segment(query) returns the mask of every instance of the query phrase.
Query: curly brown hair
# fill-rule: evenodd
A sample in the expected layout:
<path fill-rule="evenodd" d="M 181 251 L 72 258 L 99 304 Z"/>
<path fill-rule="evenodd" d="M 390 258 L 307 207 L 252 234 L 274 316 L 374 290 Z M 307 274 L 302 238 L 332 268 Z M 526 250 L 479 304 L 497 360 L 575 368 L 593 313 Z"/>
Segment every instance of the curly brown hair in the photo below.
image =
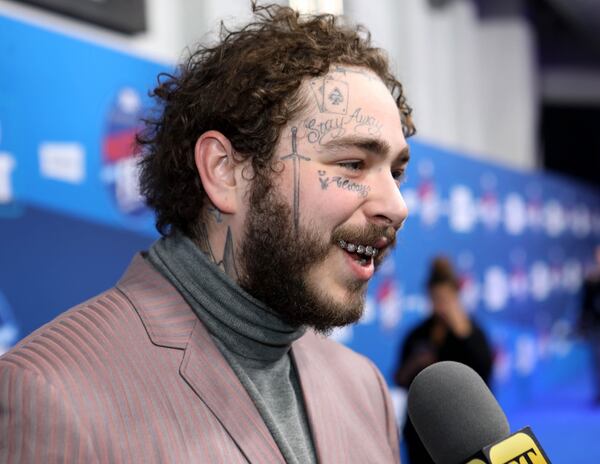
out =
<path fill-rule="evenodd" d="M 157 231 L 166 236 L 174 227 L 192 238 L 200 219 L 205 193 L 195 165 L 194 146 L 199 136 L 209 130 L 219 131 L 228 138 L 241 161 L 250 158 L 255 175 L 260 176 L 270 164 L 282 127 L 302 111 L 306 105 L 299 90 L 304 78 L 322 76 L 328 72 L 332 64 L 359 66 L 369 69 L 381 78 L 392 94 L 400 111 L 404 134 L 410 137 L 415 131 L 411 116 L 411 108 L 407 105 L 401 83 L 391 74 L 385 53 L 371 44 L 370 33 L 362 26 L 351 27 L 341 24 L 340 19 L 332 15 L 302 16 L 292 8 L 276 5 L 258 6 L 253 2 L 254 21 L 239 30 L 230 30 L 221 23 L 220 40 L 215 46 L 201 46 L 172 74 L 162 73 L 158 78 L 158 85 L 150 94 L 158 103 L 158 114 L 145 120 L 146 128 L 136 138 L 143 155 L 140 164 L 140 189 L 148 205 L 155 210 Z"/>

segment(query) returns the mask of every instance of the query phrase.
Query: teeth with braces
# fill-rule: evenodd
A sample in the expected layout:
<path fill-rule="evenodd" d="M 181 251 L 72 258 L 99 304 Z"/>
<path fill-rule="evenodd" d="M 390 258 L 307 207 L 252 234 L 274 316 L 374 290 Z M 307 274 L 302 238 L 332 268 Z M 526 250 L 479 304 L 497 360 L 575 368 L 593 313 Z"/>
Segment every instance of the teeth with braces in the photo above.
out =
<path fill-rule="evenodd" d="M 370 257 L 373 256 L 373 257 L 377 255 L 379 251 L 378 249 L 372 246 L 356 245 L 352 243 L 349 243 L 341 239 L 338 243 L 341 248 L 346 250 L 351 253 L 363 254 Z"/>

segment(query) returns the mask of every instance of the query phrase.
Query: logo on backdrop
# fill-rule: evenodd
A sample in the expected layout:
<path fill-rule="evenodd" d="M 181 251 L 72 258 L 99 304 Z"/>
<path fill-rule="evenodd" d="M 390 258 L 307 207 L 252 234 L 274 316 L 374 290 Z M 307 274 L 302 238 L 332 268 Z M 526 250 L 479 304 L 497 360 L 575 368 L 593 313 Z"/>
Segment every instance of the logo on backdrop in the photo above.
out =
<path fill-rule="evenodd" d="M 544 301 L 548 298 L 552 285 L 550 267 L 544 262 L 540 260 L 534 262 L 530 270 L 530 289 L 532 297 L 536 301 Z"/>
<path fill-rule="evenodd" d="M 139 190 L 138 164 L 140 156 L 135 147 L 135 135 L 141 127 L 140 119 L 142 112 L 141 97 L 136 90 L 127 87 L 121 89 L 118 93 L 115 100 L 109 109 L 102 149 L 103 161 L 102 177 L 114 198 L 119 211 L 127 215 L 139 215 L 147 210 Z"/>
<path fill-rule="evenodd" d="M 544 216 L 544 224 L 546 232 L 550 237 L 556 237 L 562 234 L 566 226 L 566 220 L 563 208 L 557 200 L 549 200 L 544 206 L 543 214 Z"/>
<path fill-rule="evenodd" d="M 0 151 L 0 205 L 9 203 L 13 200 L 12 173 L 16 164 L 14 157 L 9 153 Z M 2 141 L 2 126 L 0 121 L 0 144 Z"/>
<path fill-rule="evenodd" d="M 18 339 L 19 331 L 13 312 L 7 300 L 2 292 L 0 290 L 0 355 L 7 351 L 11 347 L 15 344 Z"/>
<path fill-rule="evenodd" d="M 511 265 L 509 273 L 509 284 L 510 294 L 517 302 L 523 302 L 527 297 L 529 293 L 529 281 L 526 266 L 526 254 L 524 250 L 519 248 L 514 250 L 510 254 Z"/>
<path fill-rule="evenodd" d="M 385 330 L 391 330 L 396 328 L 401 321 L 402 315 L 402 294 L 392 275 L 384 278 L 375 291 L 375 297 L 380 313 L 380 320 L 381 328 Z"/>
<path fill-rule="evenodd" d="M 566 260 L 563 268 L 562 279 L 562 287 L 567 291 L 574 294 L 578 292 L 582 284 L 583 280 L 583 265 L 576 259 L 571 258 Z"/>
<path fill-rule="evenodd" d="M 0 152 L 0 204 L 9 204 L 13 199 L 13 193 L 12 174 L 16 165 L 16 161 L 12 155 L 6 152 Z"/>
<path fill-rule="evenodd" d="M 592 229 L 592 219 L 591 214 L 588 208 L 584 204 L 579 204 L 572 211 L 570 224 L 573 234 L 578 238 L 585 238 L 591 233 Z"/>
<path fill-rule="evenodd" d="M 527 225 L 527 207 L 521 195 L 515 193 L 511 193 L 505 198 L 504 207 L 505 217 L 504 221 L 506 232 L 510 235 L 521 235 Z"/>
<path fill-rule="evenodd" d="M 475 312 L 479 303 L 481 295 L 481 287 L 474 273 L 474 255 L 470 252 L 461 252 L 457 259 L 457 264 L 459 272 L 460 286 L 460 294 L 461 300 L 469 313 Z"/>
<path fill-rule="evenodd" d="M 479 201 L 479 215 L 482 222 L 488 230 L 495 230 L 498 226 L 501 220 L 501 209 L 496 189 L 497 185 L 497 178 L 491 173 L 486 173 L 481 179 L 483 193 Z"/>
<path fill-rule="evenodd" d="M 470 188 L 465 185 L 457 184 L 451 188 L 449 202 L 450 200 L 449 220 L 451 229 L 455 232 L 460 233 L 467 233 L 471 232 L 475 225 L 477 220 L 477 216 L 476 201 Z"/>
<path fill-rule="evenodd" d="M 500 311 L 504 309 L 509 296 L 509 283 L 507 273 L 500 266 L 492 266 L 487 269 L 484 276 L 483 293 L 483 298 L 488 309 L 493 312 Z"/>
<path fill-rule="evenodd" d="M 86 155 L 84 146 L 77 142 L 66 142 L 46 141 L 39 144 L 38 152 L 40 175 L 46 178 L 74 184 L 80 184 L 84 182 L 86 175 Z"/>
<path fill-rule="evenodd" d="M 538 232 L 542 230 L 544 226 L 544 219 L 542 195 L 542 190 L 541 185 L 535 183 L 527 186 L 526 189 L 526 207 L 527 223 L 530 230 L 533 231 Z"/>
<path fill-rule="evenodd" d="M 417 198 L 420 209 L 421 220 L 423 224 L 430 227 L 435 225 L 440 215 L 441 204 L 434 180 L 434 164 L 429 160 L 422 160 L 418 166 L 418 171 L 421 179 L 417 188 Z"/>

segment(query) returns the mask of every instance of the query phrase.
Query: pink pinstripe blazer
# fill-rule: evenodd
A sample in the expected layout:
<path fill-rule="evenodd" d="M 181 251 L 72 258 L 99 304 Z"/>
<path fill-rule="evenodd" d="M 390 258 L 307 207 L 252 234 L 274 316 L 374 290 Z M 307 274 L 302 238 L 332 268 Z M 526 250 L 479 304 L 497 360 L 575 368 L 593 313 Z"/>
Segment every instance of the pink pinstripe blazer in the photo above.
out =
<path fill-rule="evenodd" d="M 138 255 L 116 287 L 64 313 L 29 336 L 0 359 L 0 463 L 266 463 L 283 463 L 284 459 L 252 401 L 204 327 L 174 287 Z M 370 361 L 342 346 L 308 332 L 291 348 L 297 367 L 319 463 L 399 463 L 398 443 L 391 403 L 382 377 Z"/>

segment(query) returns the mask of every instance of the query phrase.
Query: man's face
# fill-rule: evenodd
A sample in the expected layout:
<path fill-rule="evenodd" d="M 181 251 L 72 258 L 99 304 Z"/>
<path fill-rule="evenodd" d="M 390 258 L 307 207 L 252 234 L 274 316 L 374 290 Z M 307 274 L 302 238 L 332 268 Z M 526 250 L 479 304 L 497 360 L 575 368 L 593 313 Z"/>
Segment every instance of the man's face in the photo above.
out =
<path fill-rule="evenodd" d="M 303 85 L 308 104 L 307 111 L 283 129 L 274 157 L 275 175 L 253 180 L 245 222 L 245 235 L 240 247 L 243 276 L 240 283 L 251 294 L 281 314 L 285 320 L 296 325 L 308 325 L 322 331 L 356 322 L 362 314 L 367 283 L 395 239 L 395 233 L 407 216 L 407 209 L 399 190 L 399 185 L 408 160 L 408 148 L 403 134 L 399 113 L 392 96 L 378 77 L 363 68 L 337 66 L 324 77 L 307 81 Z"/>

